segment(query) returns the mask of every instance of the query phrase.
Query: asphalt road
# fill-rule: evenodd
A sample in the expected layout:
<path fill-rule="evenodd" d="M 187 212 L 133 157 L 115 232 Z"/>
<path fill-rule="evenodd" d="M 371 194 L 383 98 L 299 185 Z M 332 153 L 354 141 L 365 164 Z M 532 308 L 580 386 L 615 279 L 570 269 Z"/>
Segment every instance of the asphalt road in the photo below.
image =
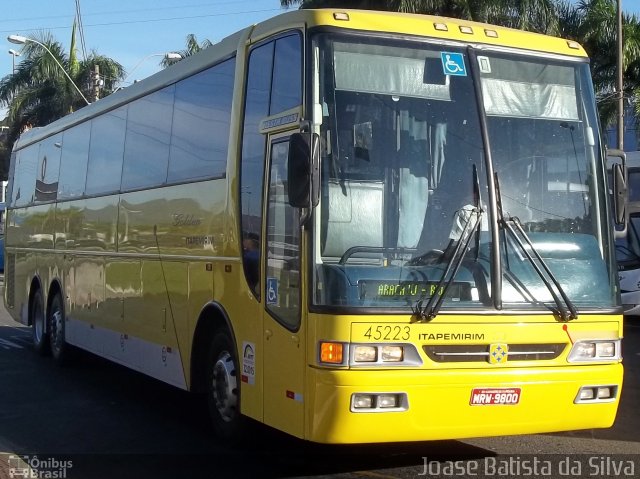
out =
<path fill-rule="evenodd" d="M 231 447 L 214 440 L 204 407 L 199 398 L 89 354 L 80 353 L 70 367 L 60 368 L 49 359 L 38 357 L 30 348 L 30 330 L 12 321 L 4 309 L 0 306 L 0 479 L 15 477 L 108 478 L 244 477 L 385 478 L 462 477 L 640 477 L 640 420 L 636 408 L 640 401 L 640 319 L 630 318 L 626 321 L 624 346 L 625 380 L 618 417 L 613 428 L 553 434 L 368 446 L 322 446 L 297 440 L 262 426 L 254 425 L 250 440 L 241 447 Z M 31 469 L 24 468 L 26 461 L 32 464 Z"/>

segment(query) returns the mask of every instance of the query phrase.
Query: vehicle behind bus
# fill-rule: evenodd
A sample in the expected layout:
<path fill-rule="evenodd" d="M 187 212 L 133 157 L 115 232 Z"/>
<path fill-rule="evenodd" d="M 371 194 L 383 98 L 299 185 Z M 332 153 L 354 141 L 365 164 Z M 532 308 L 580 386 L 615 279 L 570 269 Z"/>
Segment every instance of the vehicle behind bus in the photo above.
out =
<path fill-rule="evenodd" d="M 626 237 L 616 238 L 616 258 L 618 266 L 618 276 L 620 284 L 623 307 L 626 315 L 640 315 L 640 309 L 640 152 L 626 152 L 626 159 L 628 174 L 628 201 L 629 219 Z"/>

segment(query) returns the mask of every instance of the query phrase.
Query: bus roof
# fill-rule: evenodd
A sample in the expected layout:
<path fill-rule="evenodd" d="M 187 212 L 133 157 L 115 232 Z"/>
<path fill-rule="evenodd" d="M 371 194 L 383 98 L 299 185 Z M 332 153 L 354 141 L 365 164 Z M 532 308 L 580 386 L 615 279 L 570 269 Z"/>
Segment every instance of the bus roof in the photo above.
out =
<path fill-rule="evenodd" d="M 241 40 L 252 44 L 278 32 L 295 28 L 332 27 L 352 30 L 400 34 L 497 47 L 506 47 L 545 53 L 577 57 L 586 57 L 586 52 L 578 43 L 554 37 L 513 29 L 458 19 L 426 15 L 365 10 L 321 9 L 305 9 L 287 12 L 241 30 L 225 38 L 218 43 L 143 80 L 120 90 L 46 126 L 34 128 L 22 134 L 14 146 L 15 150 L 19 149 L 104 112 L 117 108 L 147 94 L 170 85 L 181 79 L 194 74 L 234 54 Z"/>

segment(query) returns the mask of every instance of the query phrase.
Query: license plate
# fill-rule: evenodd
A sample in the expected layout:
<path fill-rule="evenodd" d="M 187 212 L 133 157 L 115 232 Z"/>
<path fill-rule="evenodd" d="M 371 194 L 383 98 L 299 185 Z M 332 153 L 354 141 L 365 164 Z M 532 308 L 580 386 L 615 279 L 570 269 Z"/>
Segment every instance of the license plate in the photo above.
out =
<path fill-rule="evenodd" d="M 511 405 L 518 404 L 521 396 L 521 388 L 474 388 L 471 393 L 470 405 Z"/>

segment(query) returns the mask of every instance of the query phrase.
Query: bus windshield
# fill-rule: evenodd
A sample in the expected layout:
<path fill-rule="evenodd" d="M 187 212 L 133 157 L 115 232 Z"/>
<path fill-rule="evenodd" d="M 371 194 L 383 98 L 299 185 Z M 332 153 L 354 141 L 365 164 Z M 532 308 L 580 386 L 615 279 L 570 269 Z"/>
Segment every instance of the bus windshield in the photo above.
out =
<path fill-rule="evenodd" d="M 496 197 L 488 180 L 492 170 L 499 181 L 503 215 L 517 218 L 533 248 L 543 259 L 572 303 L 583 310 L 609 308 L 616 304 L 613 253 L 609 248 L 604 181 L 593 94 L 587 63 L 400 40 L 317 34 L 313 42 L 315 62 L 314 122 L 321 139 L 321 199 L 315 215 L 314 272 L 314 303 L 319 306 L 408 308 L 442 290 L 441 280 L 458 254 L 457 268 L 446 292 L 442 310 L 494 309 L 496 290 L 501 290 L 498 302 L 506 307 L 536 309 L 553 304 L 552 294 L 527 255 L 530 245 L 511 240 L 498 225 L 491 213 Z M 502 288 L 491 288 L 494 277 L 500 277 Z M 501 265 L 500 276 L 491 276 L 497 264 Z M 496 237 L 500 248 L 492 246 Z"/>

